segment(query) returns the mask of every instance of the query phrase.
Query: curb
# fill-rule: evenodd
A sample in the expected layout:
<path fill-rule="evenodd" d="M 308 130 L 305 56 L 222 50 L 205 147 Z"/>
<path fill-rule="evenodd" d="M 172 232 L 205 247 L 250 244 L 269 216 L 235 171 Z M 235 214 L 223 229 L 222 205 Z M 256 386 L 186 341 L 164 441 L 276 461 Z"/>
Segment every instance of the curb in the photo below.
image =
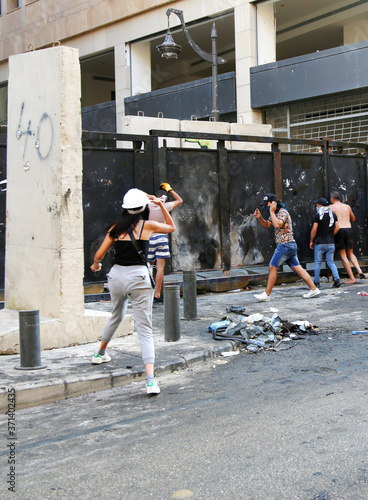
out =
<path fill-rule="evenodd" d="M 92 373 L 85 377 L 72 376 L 62 379 L 56 379 L 52 381 L 32 382 L 19 383 L 12 387 L 0 387 L 0 411 L 5 413 L 8 409 L 8 389 L 14 389 L 16 398 L 16 410 L 53 402 L 95 392 L 113 388 L 128 384 L 134 380 L 142 380 L 146 377 L 143 367 L 135 370 L 123 369 L 117 369 L 113 371 L 105 373 Z M 233 341 L 225 341 L 218 346 L 196 351 L 171 360 L 168 362 L 158 362 L 155 366 L 155 372 L 158 374 L 171 373 L 179 369 L 185 369 L 193 364 L 202 362 L 220 356 L 222 352 L 231 351 L 242 344 L 241 342 Z"/>

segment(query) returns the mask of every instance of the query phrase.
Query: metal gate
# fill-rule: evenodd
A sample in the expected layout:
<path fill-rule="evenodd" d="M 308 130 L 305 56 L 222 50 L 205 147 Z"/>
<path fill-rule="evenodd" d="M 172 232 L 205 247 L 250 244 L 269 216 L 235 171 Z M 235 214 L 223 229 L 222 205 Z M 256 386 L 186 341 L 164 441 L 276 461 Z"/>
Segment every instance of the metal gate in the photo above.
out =
<path fill-rule="evenodd" d="M 121 212 L 121 202 L 126 191 L 135 186 L 149 193 L 155 193 L 161 182 L 168 181 L 185 201 L 172 214 L 178 229 L 171 235 L 172 260 L 170 265 L 173 271 L 193 269 L 227 269 L 264 263 L 268 263 L 274 249 L 273 232 L 262 227 L 252 214 L 266 192 L 273 192 L 284 201 L 292 216 L 295 236 L 299 250 L 299 257 L 302 262 L 313 261 L 313 254 L 309 247 L 309 238 L 315 207 L 314 200 L 336 189 L 342 193 L 346 202 L 351 205 L 356 217 L 353 227 L 356 255 L 368 256 L 367 221 L 368 216 L 367 197 L 367 150 L 363 156 L 329 155 L 329 147 L 341 144 L 324 141 L 310 141 L 279 139 L 266 137 L 215 135 L 179 132 L 151 131 L 151 136 L 143 136 L 90 132 L 83 132 L 83 190 L 85 282 L 103 281 L 111 264 L 111 254 L 105 258 L 102 271 L 96 275 L 89 270 L 93 257 L 105 234 L 107 225 L 117 219 Z M 6 148 L 4 141 L 0 147 L 0 289 L 4 283 L 5 243 Z M 216 150 L 176 148 L 159 147 L 159 138 L 176 137 L 192 139 L 207 139 L 219 141 Z M 303 144 L 308 143 L 323 147 L 323 154 L 280 153 L 279 143 Z M 261 142 L 272 146 L 272 152 L 262 152 L 225 149 L 225 141 L 248 142 Z M 134 145 L 129 148 L 120 148 L 120 141 L 129 141 Z M 355 147 L 365 148 L 364 144 L 354 144 Z"/>
<path fill-rule="evenodd" d="M 84 160 L 85 238 L 86 280 L 102 279 L 111 262 L 107 257 L 100 278 L 96 277 L 88 270 L 91 260 L 104 234 L 104 226 L 118 216 L 123 195 L 132 186 L 154 194 L 161 182 L 168 181 L 185 201 L 173 214 L 177 229 L 171 236 L 172 259 L 171 271 L 194 269 L 226 269 L 257 264 L 268 263 L 274 249 L 273 232 L 265 229 L 257 222 L 253 214 L 265 192 L 274 192 L 284 202 L 292 215 L 295 235 L 299 250 L 299 257 L 302 262 L 313 261 L 313 254 L 309 247 L 309 238 L 315 207 L 313 201 L 322 196 L 328 197 L 331 190 L 338 190 L 352 207 L 357 219 L 353 226 L 356 254 L 362 256 L 368 254 L 367 233 L 367 185 L 366 156 L 342 156 L 329 154 L 330 142 L 312 141 L 323 148 L 323 154 L 280 153 L 278 144 L 282 139 L 214 135 L 210 137 L 206 134 L 159 131 L 151 131 L 151 137 L 142 137 L 145 147 L 138 150 L 120 150 L 100 151 L 97 155 L 93 152 Z M 217 150 L 158 147 L 159 136 L 218 140 Z M 237 141 L 260 142 L 272 144 L 273 152 L 262 152 L 226 150 L 225 141 Z M 92 177 L 94 181 L 89 194 L 86 185 Z M 114 140 L 126 140 L 126 136 L 116 134 Z M 105 165 L 96 170 L 96 163 Z"/>

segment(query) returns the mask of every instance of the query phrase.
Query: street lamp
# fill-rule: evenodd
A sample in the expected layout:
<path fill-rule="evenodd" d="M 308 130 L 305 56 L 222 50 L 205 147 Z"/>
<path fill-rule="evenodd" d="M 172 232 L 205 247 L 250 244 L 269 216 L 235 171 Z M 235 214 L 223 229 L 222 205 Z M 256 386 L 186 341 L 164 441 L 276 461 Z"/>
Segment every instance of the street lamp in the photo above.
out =
<path fill-rule="evenodd" d="M 204 51 L 194 42 L 189 33 L 184 21 L 183 11 L 171 8 L 168 8 L 166 13 L 168 20 L 168 27 L 164 42 L 156 47 L 163 58 L 170 59 L 176 59 L 181 50 L 181 46 L 175 43 L 171 34 L 169 23 L 169 17 L 172 12 L 177 15 L 181 22 L 182 28 L 190 46 L 195 53 L 204 60 L 212 64 L 212 109 L 211 114 L 214 121 L 219 121 L 219 117 L 220 115 L 217 102 L 218 98 L 217 66 L 226 62 L 224 58 L 217 56 L 217 32 L 214 21 L 211 32 L 212 46 L 212 53 L 210 54 Z"/>

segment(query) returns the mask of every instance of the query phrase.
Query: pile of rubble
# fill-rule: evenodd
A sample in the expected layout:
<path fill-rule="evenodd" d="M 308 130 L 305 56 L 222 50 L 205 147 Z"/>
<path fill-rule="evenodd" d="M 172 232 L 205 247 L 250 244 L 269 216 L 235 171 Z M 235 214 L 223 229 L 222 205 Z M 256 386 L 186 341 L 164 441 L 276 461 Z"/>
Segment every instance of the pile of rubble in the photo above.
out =
<path fill-rule="evenodd" d="M 318 328 L 307 321 L 300 321 L 290 322 L 284 319 L 280 318 L 276 312 L 270 317 L 258 313 L 249 315 L 245 314 L 245 309 L 241 306 L 231 306 L 227 311 L 229 315 L 222 318 L 221 321 L 213 323 L 209 326 L 209 330 L 212 334 L 215 340 L 235 340 L 245 344 L 247 349 L 252 352 L 256 352 L 262 349 L 273 350 L 277 350 L 281 343 L 305 338 L 304 334 L 318 334 Z"/>

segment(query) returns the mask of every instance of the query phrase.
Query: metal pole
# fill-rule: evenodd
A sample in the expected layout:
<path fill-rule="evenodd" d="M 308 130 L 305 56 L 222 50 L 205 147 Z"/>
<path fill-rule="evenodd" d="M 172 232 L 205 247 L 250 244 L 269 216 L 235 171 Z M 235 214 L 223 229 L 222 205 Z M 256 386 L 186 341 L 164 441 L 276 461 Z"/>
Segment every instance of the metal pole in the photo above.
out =
<path fill-rule="evenodd" d="M 211 31 L 212 47 L 212 104 L 213 102 L 212 108 L 213 108 L 211 113 L 213 117 L 214 121 L 219 121 L 220 115 L 218 108 L 218 102 L 217 104 L 218 96 L 218 81 L 217 74 L 218 76 L 217 49 L 217 31 L 214 23 Z"/>
<path fill-rule="evenodd" d="M 324 190 L 326 199 L 329 200 L 329 164 L 330 160 L 329 155 L 329 142 L 327 139 L 323 147 L 323 166 L 324 186 Z"/>
<path fill-rule="evenodd" d="M 187 271 L 183 271 L 183 295 L 184 315 L 184 319 L 197 319 L 197 297 L 196 274 L 196 270 L 189 270 Z"/>
<path fill-rule="evenodd" d="M 165 341 L 170 342 L 174 342 L 180 340 L 181 331 L 180 318 L 180 285 L 168 285 L 163 287 L 164 301 L 164 311 L 165 333 Z"/>
<path fill-rule="evenodd" d="M 39 316 L 39 310 L 25 310 L 23 311 L 19 311 L 19 323 L 20 345 L 20 367 L 15 367 L 18 369 L 38 369 L 45 368 L 45 366 L 41 366 L 40 331 Z"/>

